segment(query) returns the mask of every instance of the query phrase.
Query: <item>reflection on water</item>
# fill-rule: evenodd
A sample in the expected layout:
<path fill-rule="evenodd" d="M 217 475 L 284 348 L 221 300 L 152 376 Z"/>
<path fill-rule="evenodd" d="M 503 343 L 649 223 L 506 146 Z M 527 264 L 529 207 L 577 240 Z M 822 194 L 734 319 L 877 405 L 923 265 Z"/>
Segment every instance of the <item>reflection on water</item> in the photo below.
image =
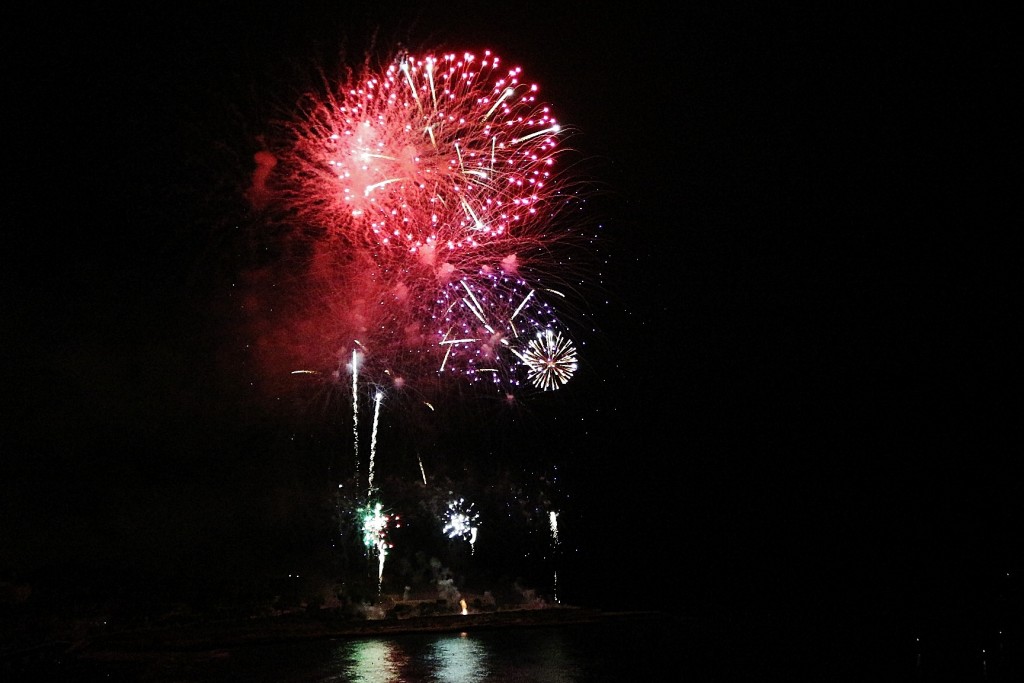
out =
<path fill-rule="evenodd" d="M 396 681 L 427 680 L 443 683 L 464 683 L 481 680 L 487 676 L 488 651 L 482 642 L 463 634 L 436 636 L 431 640 L 414 637 L 344 641 L 334 643 L 335 653 L 331 670 L 323 672 L 331 680 L 340 680 L 355 683 L 392 683 Z M 344 676 L 339 679 L 330 677 L 339 672 Z"/>
<path fill-rule="evenodd" d="M 77 662 L 77 669 L 58 671 L 53 680 L 74 681 L 219 682 L 282 683 L 314 681 L 318 683 L 492 683 L 587 683 L 635 680 L 660 680 L 685 674 L 698 679 L 712 673 L 721 680 L 726 669 L 745 668 L 743 659 L 709 652 L 706 632 L 701 636 L 680 621 L 665 617 L 616 622 L 467 631 L 463 633 L 425 633 L 388 636 L 274 643 L 217 650 L 213 652 L 174 653 L 147 660 Z M 730 641 L 718 641 L 731 649 Z"/>
<path fill-rule="evenodd" d="M 436 680 L 445 683 L 464 683 L 477 680 L 487 674 L 487 653 L 480 641 L 471 638 L 464 633 L 454 637 L 450 637 L 437 641 L 432 645 L 430 660 L 436 668 Z"/>
<path fill-rule="evenodd" d="M 539 629 L 535 631 L 509 631 L 472 634 L 466 633 L 423 636 L 407 636 L 331 642 L 333 652 L 328 665 L 318 672 L 317 680 L 350 683 L 393 683 L 401 681 L 428 681 L 432 683 L 472 683 L 478 681 L 528 680 L 540 683 L 563 683 L 580 680 L 580 660 L 585 657 L 585 651 L 565 639 L 559 629 Z"/>
<path fill-rule="evenodd" d="M 400 647 L 394 641 L 378 640 L 365 640 L 341 644 L 335 661 L 341 663 L 341 669 L 351 681 L 361 683 L 387 683 L 398 680 L 402 667 L 403 654 Z"/>

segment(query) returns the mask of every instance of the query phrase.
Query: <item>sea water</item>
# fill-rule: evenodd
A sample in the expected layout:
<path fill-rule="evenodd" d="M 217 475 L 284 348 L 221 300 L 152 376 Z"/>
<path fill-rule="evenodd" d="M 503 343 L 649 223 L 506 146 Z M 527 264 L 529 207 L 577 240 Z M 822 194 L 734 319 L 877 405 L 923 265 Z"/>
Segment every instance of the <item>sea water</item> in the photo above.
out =
<path fill-rule="evenodd" d="M 795 681 L 1014 681 L 1020 660 L 955 646 L 926 648 L 880 623 L 874 627 L 861 623 L 847 631 L 800 627 L 784 621 L 729 619 L 692 619 L 659 613 L 637 613 L 585 623 L 484 629 L 457 632 L 350 637 L 273 643 L 133 656 L 108 660 L 63 660 L 37 670 L 42 679 L 69 682 L 112 681 L 167 683 L 244 681 L 254 683 L 469 683 L 479 681 L 502 683 L 559 683 L 788 680 Z"/>

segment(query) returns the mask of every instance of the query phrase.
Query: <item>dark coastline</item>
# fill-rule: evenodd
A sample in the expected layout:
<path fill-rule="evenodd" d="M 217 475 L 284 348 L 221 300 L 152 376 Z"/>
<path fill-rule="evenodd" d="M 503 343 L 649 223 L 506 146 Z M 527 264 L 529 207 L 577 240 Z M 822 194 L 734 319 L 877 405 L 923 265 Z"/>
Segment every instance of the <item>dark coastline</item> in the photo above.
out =
<path fill-rule="evenodd" d="M 5 649 L 0 658 L 0 670 L 11 672 L 28 670 L 47 663 L 139 661 L 180 657 L 193 658 L 211 657 L 232 648 L 332 639 L 395 636 L 419 633 L 456 633 L 503 629 L 562 626 L 573 624 L 592 624 L 633 620 L 676 619 L 656 611 L 606 611 L 590 608 L 556 605 L 545 605 L 474 612 L 375 618 L 359 618 L 329 610 L 299 612 L 280 615 L 197 621 L 172 625 L 162 624 L 86 634 L 73 639 L 57 638 Z"/>
<path fill-rule="evenodd" d="M 95 637 L 78 645 L 73 650 L 78 657 L 105 659 L 171 652 L 200 651 L 261 644 L 321 639 L 369 637 L 425 633 L 459 632 L 488 629 L 534 627 L 597 622 L 610 619 L 648 618 L 656 613 L 632 612 L 608 613 L 593 609 L 557 606 L 512 609 L 463 614 L 413 616 L 402 618 L 356 619 L 329 614 L 300 614 L 137 630 Z"/>

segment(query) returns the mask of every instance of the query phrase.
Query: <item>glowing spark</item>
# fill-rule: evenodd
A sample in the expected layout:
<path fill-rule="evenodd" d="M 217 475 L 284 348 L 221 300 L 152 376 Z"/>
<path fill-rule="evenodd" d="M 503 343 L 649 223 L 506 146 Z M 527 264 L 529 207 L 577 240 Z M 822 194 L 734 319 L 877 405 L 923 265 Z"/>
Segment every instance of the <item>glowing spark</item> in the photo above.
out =
<path fill-rule="evenodd" d="M 534 132 L 522 137 L 512 140 L 513 144 L 517 144 L 542 135 L 556 133 L 560 132 L 560 126 L 554 125 L 547 129 Z"/>
<path fill-rule="evenodd" d="M 479 340 L 476 338 L 462 338 L 458 339 L 444 340 L 438 343 L 441 345 L 452 345 L 456 344 L 471 343 Z"/>
<path fill-rule="evenodd" d="M 510 320 L 514 320 L 519 314 L 528 301 L 532 298 L 534 294 L 534 290 L 531 290 L 523 299 L 522 301 L 510 317 Z"/>

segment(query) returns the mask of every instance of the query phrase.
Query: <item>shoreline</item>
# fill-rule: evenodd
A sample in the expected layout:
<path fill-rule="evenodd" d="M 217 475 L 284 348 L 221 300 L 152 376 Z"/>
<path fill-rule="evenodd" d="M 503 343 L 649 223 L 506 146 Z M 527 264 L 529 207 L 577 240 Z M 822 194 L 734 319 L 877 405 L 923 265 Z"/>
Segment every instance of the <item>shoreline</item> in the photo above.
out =
<path fill-rule="evenodd" d="M 301 614 L 254 618 L 229 622 L 157 627 L 99 635 L 74 644 L 66 653 L 78 660 L 111 661 L 217 652 L 233 648 L 274 643 L 403 635 L 421 633 L 453 633 L 510 628 L 525 628 L 593 623 L 615 620 L 665 617 L 660 612 L 605 612 L 597 609 L 567 606 L 545 606 L 440 615 L 360 619 L 330 614 Z"/>

